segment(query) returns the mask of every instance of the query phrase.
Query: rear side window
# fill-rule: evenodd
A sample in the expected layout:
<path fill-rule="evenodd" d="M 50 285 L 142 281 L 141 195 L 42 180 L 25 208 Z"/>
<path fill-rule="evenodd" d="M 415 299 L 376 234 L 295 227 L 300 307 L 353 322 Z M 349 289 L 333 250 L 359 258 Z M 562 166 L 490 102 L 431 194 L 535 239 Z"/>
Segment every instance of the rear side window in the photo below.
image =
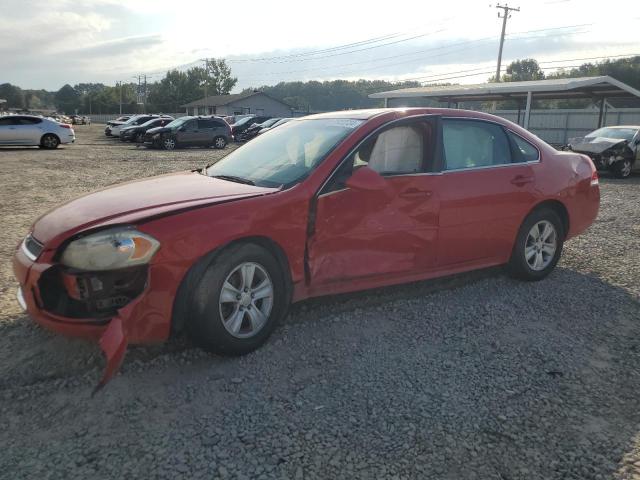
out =
<path fill-rule="evenodd" d="M 18 124 L 23 125 L 31 125 L 38 124 L 42 122 L 42 119 L 38 118 L 22 117 L 19 120 Z"/>
<path fill-rule="evenodd" d="M 508 139 L 503 129 L 499 125 L 487 122 L 475 120 L 443 119 L 443 141 L 445 160 L 445 170 L 455 170 L 486 167 L 512 163 L 511 151 Z"/>
<path fill-rule="evenodd" d="M 509 136 L 513 142 L 514 148 L 514 161 L 521 162 L 539 161 L 539 153 L 536 147 L 521 137 L 509 131 Z"/>
<path fill-rule="evenodd" d="M 198 129 L 209 129 L 214 128 L 214 125 L 212 120 L 208 119 L 200 119 L 197 121 L 198 125 Z"/>

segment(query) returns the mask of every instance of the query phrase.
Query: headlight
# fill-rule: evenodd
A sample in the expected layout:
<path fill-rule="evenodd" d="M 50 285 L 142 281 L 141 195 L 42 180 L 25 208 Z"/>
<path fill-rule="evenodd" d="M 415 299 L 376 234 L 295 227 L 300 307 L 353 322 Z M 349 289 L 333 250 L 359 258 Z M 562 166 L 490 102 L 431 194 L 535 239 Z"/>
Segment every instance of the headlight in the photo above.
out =
<path fill-rule="evenodd" d="M 159 242 L 150 236 L 132 229 L 124 229 L 120 228 L 102 231 L 73 241 L 65 248 L 60 262 L 66 266 L 83 270 L 94 271 L 114 270 L 148 263 L 160 246 Z"/>

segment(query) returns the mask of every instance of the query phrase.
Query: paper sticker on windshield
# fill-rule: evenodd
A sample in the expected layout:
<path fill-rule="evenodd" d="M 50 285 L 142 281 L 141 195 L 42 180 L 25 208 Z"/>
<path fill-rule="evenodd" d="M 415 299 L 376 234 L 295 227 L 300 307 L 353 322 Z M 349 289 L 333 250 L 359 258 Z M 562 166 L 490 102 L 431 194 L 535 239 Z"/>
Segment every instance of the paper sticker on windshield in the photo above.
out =
<path fill-rule="evenodd" d="M 330 119 L 327 123 L 328 126 L 335 127 L 339 127 L 353 129 L 357 127 L 364 122 L 360 120 L 350 119 Z"/>

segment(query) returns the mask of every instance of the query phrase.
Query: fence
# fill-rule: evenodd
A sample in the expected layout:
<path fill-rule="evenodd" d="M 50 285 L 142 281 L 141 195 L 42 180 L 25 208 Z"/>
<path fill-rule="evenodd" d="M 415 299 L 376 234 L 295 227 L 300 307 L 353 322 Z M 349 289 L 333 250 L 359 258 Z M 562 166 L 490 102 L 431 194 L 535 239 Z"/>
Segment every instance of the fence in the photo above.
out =
<path fill-rule="evenodd" d="M 583 136 L 597 128 L 599 115 L 598 110 L 563 109 L 561 110 L 532 110 L 530 115 L 529 130 L 550 144 L 559 145 L 565 145 L 570 138 Z M 625 109 L 610 109 L 605 112 L 604 125 L 640 125 L 640 108 L 629 108 Z M 518 111 L 504 110 L 499 110 L 492 113 L 516 123 L 518 119 Z M 520 125 L 524 119 L 524 110 L 520 116 Z"/>

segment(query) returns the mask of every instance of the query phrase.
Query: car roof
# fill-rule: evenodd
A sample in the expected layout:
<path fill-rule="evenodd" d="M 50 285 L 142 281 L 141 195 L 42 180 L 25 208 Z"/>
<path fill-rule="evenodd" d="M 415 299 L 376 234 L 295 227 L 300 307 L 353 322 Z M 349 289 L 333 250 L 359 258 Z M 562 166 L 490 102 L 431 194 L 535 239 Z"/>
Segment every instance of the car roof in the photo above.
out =
<path fill-rule="evenodd" d="M 604 128 L 621 129 L 636 129 L 640 130 L 640 126 L 636 125 L 618 125 L 616 126 L 605 126 L 600 128 Z"/>

